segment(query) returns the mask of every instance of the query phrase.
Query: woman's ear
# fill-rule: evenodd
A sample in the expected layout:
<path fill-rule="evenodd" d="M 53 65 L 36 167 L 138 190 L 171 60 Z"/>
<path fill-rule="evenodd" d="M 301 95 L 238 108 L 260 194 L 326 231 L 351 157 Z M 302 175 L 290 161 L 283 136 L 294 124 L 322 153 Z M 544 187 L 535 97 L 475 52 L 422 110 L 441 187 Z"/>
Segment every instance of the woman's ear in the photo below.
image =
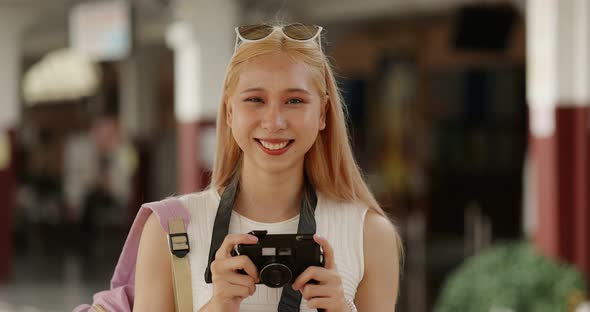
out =
<path fill-rule="evenodd" d="M 226 114 L 226 122 L 227 126 L 231 128 L 232 124 L 232 107 L 229 103 L 228 105 L 228 100 L 225 100 L 223 104 L 225 108 Z"/>
<path fill-rule="evenodd" d="M 330 100 L 329 95 L 326 94 L 326 95 L 324 99 L 323 104 L 321 108 L 320 117 L 320 125 L 319 130 L 324 130 L 326 126 L 326 116 L 328 112 L 330 105 Z"/>

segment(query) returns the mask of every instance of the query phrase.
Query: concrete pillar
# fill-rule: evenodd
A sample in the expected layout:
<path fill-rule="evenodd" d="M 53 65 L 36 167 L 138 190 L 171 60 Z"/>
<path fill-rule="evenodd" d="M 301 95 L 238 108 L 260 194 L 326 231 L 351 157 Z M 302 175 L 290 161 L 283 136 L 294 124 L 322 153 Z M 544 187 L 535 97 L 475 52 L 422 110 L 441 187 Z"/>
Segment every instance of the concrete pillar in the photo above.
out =
<path fill-rule="evenodd" d="M 27 11 L 7 8 L 0 10 L 0 69 L 0 92 L 1 96 L 0 101 L 0 201 L 1 205 L 0 212 L 0 281 L 7 278 L 12 268 L 13 244 L 13 227 L 15 210 L 16 178 L 16 162 L 18 158 L 15 152 L 16 140 L 15 130 L 20 121 L 21 115 L 19 84 L 21 73 L 21 32 L 29 16 Z"/>
<path fill-rule="evenodd" d="M 589 185 L 588 147 L 589 141 L 590 81 L 590 4 L 587 0 L 529 0 L 527 4 L 527 99 L 529 104 L 532 160 L 535 179 L 534 185 L 537 205 L 536 218 L 537 227 L 534 236 L 535 245 L 545 254 L 574 264 L 583 272 L 588 280 L 590 276 L 590 222 L 588 190 Z"/>
<path fill-rule="evenodd" d="M 236 2 L 231 0 L 222 0 L 214 2 L 196 1 L 178 1 L 175 8 L 177 20 L 170 27 L 167 34 L 167 40 L 174 53 L 175 87 L 175 114 L 178 125 L 178 160 L 178 183 L 177 188 L 179 194 L 196 191 L 203 187 L 200 183 L 200 156 L 199 123 L 205 121 L 215 119 L 221 96 L 222 84 L 226 66 L 233 52 L 234 34 L 234 29 L 236 18 Z"/>

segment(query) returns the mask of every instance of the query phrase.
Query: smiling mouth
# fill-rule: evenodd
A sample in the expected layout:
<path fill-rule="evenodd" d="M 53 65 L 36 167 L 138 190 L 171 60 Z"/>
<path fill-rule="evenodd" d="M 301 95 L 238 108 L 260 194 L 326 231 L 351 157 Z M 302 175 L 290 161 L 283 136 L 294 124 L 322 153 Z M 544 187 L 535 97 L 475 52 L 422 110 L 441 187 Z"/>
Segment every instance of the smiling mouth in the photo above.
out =
<path fill-rule="evenodd" d="M 289 146 L 295 141 L 293 140 L 285 140 L 277 143 L 275 142 L 270 142 L 259 139 L 255 139 L 256 141 L 266 149 L 273 151 L 278 151 L 284 149 Z"/>

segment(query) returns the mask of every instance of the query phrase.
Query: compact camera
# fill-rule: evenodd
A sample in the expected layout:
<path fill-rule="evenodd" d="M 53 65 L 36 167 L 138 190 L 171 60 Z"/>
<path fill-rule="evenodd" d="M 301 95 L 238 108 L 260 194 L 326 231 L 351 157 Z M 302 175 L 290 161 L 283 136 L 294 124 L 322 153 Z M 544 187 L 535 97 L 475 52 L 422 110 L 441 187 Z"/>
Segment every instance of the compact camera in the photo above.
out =
<path fill-rule="evenodd" d="M 253 231 L 249 233 L 259 238 L 257 244 L 240 244 L 236 246 L 232 252 L 232 256 L 247 255 L 257 268 L 259 273 L 260 283 L 272 288 L 277 288 L 282 287 L 288 283 L 293 283 L 298 276 L 310 266 L 324 266 L 323 254 L 319 245 L 313 240 L 313 234 L 267 234 L 267 231 Z M 242 269 L 241 274 L 246 274 Z"/>

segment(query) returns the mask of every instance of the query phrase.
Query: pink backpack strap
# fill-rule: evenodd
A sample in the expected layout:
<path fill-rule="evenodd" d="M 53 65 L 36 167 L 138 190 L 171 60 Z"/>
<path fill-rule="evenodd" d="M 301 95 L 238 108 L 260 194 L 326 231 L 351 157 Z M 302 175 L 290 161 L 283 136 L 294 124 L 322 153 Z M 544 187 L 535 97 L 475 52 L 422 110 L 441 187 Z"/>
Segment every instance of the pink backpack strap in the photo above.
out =
<path fill-rule="evenodd" d="M 140 239 L 146 222 L 151 213 L 155 213 L 162 227 L 168 235 L 170 242 L 172 267 L 174 280 L 176 307 L 177 312 L 191 311 L 192 307 L 190 276 L 190 264 L 187 255 L 190 248 L 186 231 L 190 221 L 190 215 L 180 200 L 176 198 L 169 198 L 161 201 L 148 203 L 141 206 L 128 235 L 111 280 L 111 289 L 96 293 L 93 297 L 93 306 L 84 304 L 74 308 L 74 312 L 104 311 L 113 312 L 131 312 L 134 304 L 134 295 L 135 269 Z"/>
<path fill-rule="evenodd" d="M 133 285 L 135 277 L 135 268 L 138 252 L 139 243 L 142 232 L 149 215 L 153 212 L 157 217 L 162 227 L 166 233 L 169 233 L 168 221 L 174 219 L 183 219 L 185 227 L 188 227 L 190 220 L 190 215 L 180 200 L 176 198 L 168 198 L 160 201 L 147 203 L 143 204 L 134 221 L 125 243 L 120 257 L 116 266 L 114 274 L 111 280 L 111 289 L 125 285 Z"/>

